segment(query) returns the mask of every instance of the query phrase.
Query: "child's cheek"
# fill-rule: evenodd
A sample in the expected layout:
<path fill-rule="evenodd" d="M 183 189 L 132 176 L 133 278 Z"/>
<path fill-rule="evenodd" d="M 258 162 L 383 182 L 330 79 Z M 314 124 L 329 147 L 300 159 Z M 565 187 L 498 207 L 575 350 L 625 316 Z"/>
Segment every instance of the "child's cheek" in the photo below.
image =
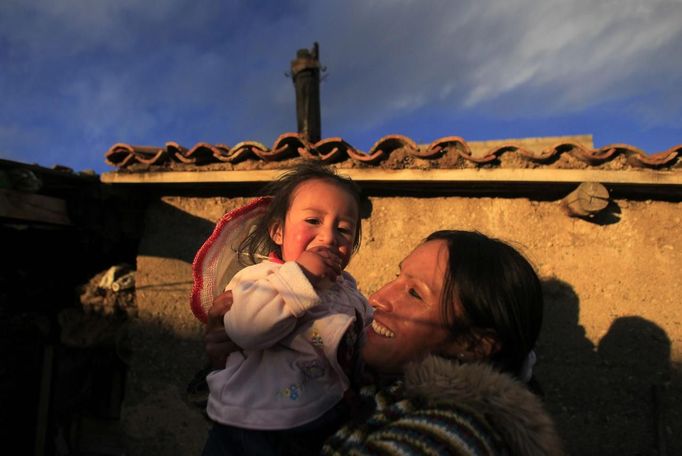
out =
<path fill-rule="evenodd" d="M 294 242 L 297 249 L 301 252 L 307 249 L 314 236 L 312 234 L 312 230 L 304 227 L 298 230 L 294 238 Z"/>
<path fill-rule="evenodd" d="M 286 261 L 293 261 L 297 259 L 303 251 L 307 249 L 308 242 L 306 241 L 309 237 L 309 230 L 305 229 L 305 225 L 292 225 L 291 230 L 285 237 L 285 243 L 283 247 L 284 259 Z"/>

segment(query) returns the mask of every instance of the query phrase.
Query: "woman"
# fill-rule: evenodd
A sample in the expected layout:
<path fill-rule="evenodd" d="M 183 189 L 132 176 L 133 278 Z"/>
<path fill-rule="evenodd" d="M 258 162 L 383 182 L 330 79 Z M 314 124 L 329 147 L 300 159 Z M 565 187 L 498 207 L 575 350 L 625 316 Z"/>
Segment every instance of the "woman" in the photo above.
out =
<path fill-rule="evenodd" d="M 519 379 L 525 360 L 536 343 L 542 320 L 542 294 L 538 277 L 526 259 L 507 244 L 475 232 L 439 231 L 432 234 L 401 262 L 398 276 L 368 298 L 375 311 L 372 326 L 367 332 L 362 354 L 368 372 L 373 373 L 373 382 L 361 389 L 357 408 L 345 425 L 327 439 L 322 450 L 323 454 L 561 454 L 561 445 L 551 420 L 539 400 Z M 225 355 L 225 335 L 208 330 L 206 338 L 207 353 L 218 364 Z M 229 306 L 229 296 L 222 296 L 211 311 L 214 318 Z"/>

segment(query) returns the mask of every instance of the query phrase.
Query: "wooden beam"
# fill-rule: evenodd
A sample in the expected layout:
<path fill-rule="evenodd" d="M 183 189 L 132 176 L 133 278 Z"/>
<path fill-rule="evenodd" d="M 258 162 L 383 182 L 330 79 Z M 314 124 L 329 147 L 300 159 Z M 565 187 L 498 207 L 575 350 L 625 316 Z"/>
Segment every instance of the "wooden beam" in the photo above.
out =
<path fill-rule="evenodd" d="M 594 182 L 584 182 L 578 186 L 575 190 L 561 200 L 562 207 L 569 216 L 574 217 L 593 217 L 598 213 L 607 208 L 610 202 L 609 192 L 602 184 Z"/>
<path fill-rule="evenodd" d="M 66 201 L 58 198 L 42 195 L 28 193 L 5 189 L 0 189 L 0 217 L 16 220 L 22 222 L 35 222 L 62 225 L 73 225 L 68 215 Z"/>
<path fill-rule="evenodd" d="M 426 187 L 447 184 L 483 184 L 487 183 L 502 184 L 533 184 L 550 183 L 579 184 L 583 182 L 597 182 L 605 184 L 682 187 L 682 172 L 654 170 L 609 170 L 587 169 L 432 169 L 428 170 L 410 169 L 395 170 L 355 168 L 338 168 L 339 174 L 346 175 L 359 183 L 382 183 L 386 184 L 417 183 Z M 110 172 L 101 174 L 101 182 L 108 184 L 206 184 L 263 183 L 271 181 L 285 171 L 281 169 L 267 170 L 219 171 L 203 171 L 199 172 L 179 171 L 134 173 Z"/>
<path fill-rule="evenodd" d="M 46 454 L 46 443 L 51 435 L 49 431 L 49 417 L 50 405 L 52 396 L 51 391 L 51 387 L 53 379 L 54 347 L 51 345 L 45 345 L 43 352 L 43 362 L 40 380 L 39 396 L 36 423 L 36 431 L 34 445 L 34 455 L 39 456 Z"/>

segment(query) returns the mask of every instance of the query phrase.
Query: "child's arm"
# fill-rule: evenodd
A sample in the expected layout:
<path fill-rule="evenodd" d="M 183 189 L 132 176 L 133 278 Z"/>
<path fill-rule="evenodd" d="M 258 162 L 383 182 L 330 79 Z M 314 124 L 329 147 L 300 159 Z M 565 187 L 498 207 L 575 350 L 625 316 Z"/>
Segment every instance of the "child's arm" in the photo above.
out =
<path fill-rule="evenodd" d="M 230 285 L 235 300 L 230 310 L 224 317 L 225 329 L 229 337 L 238 345 L 245 349 L 257 350 L 272 346 L 288 335 L 295 327 L 298 318 L 311 308 L 319 303 L 319 298 L 312 285 L 299 265 L 295 262 L 288 262 L 278 267 L 265 263 L 244 269 L 237 274 Z"/>

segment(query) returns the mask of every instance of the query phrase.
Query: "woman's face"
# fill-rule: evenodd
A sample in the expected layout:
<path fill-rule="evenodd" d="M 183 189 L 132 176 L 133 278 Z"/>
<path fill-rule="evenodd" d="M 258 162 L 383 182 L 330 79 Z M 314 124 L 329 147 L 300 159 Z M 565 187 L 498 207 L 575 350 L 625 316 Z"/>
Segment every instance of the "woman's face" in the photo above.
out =
<path fill-rule="evenodd" d="M 426 355 L 436 351 L 444 345 L 448 337 L 448 332 L 444 326 L 440 302 L 448 256 L 447 242 L 441 240 L 433 240 L 419 246 L 400 263 L 400 271 L 396 278 L 384 286 L 369 298 L 369 302 L 375 309 L 373 324 L 367 331 L 367 338 L 362 353 L 365 362 L 374 369 L 383 372 L 400 372 L 406 363 L 419 360 Z"/>

